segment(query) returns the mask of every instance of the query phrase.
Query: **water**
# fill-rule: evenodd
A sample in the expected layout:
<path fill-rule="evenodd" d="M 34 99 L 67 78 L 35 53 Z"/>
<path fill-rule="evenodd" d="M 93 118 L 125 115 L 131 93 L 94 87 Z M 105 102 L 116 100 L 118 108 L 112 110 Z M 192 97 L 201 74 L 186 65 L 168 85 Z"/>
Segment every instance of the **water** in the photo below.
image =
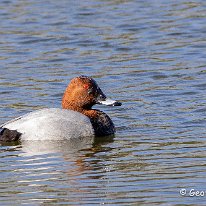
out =
<path fill-rule="evenodd" d="M 38 143 L 34 142 L 18 144 L 2 144 L 0 148 L 0 199 L 1 205 L 93 205 L 204 205 L 206 194 L 205 180 L 206 124 L 206 69 L 206 35 L 206 2 L 200 0 L 156 1 L 109 1 L 105 0 L 91 1 L 11 0 L 0 1 L 1 30 L 0 35 L 0 123 L 36 109 L 47 107 L 60 107 L 61 98 L 65 88 L 71 78 L 80 75 L 93 76 L 107 96 L 123 102 L 123 106 L 111 108 L 100 106 L 95 107 L 108 113 L 115 123 L 117 130 L 115 138 L 102 140 L 98 139 L 86 139 L 75 142 L 55 142 Z M 180 189 L 186 189 L 186 195 L 180 195 Z"/>

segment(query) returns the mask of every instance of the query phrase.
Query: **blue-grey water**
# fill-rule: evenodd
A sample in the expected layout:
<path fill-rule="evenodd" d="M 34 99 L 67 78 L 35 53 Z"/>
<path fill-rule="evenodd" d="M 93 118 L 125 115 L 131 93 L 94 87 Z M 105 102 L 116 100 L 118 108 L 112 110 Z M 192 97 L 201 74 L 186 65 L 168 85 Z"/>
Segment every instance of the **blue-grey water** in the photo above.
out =
<path fill-rule="evenodd" d="M 85 139 L 74 142 L 33 142 L 9 144 L 0 144 L 0 205 L 7 205 L 193 205 L 204 205 L 206 200 L 206 86 L 206 0 L 175 0 L 171 1 L 159 0 L 152 1 L 148 0 L 97 0 L 74 1 L 62 0 L 57 1 L 47 0 L 1 0 L 0 8 L 0 123 L 34 110 L 46 107 L 61 107 L 61 98 L 65 88 L 71 79 L 76 76 L 83 75 L 93 76 L 107 96 L 123 102 L 122 107 L 111 107 L 95 106 L 108 114 L 113 120 L 117 129 L 116 136 L 112 139 Z"/>

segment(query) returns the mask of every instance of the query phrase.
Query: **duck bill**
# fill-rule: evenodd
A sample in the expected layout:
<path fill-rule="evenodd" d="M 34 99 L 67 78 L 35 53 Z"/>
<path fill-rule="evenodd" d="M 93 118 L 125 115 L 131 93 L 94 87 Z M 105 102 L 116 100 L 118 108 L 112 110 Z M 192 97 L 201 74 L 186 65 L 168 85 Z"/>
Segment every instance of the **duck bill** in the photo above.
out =
<path fill-rule="evenodd" d="M 99 100 L 98 103 L 101 104 L 109 106 L 120 106 L 123 104 L 119 102 L 111 99 L 107 99 L 107 98 L 103 100 Z"/>
<path fill-rule="evenodd" d="M 108 98 L 106 96 L 101 90 L 101 89 L 98 90 L 99 94 L 97 98 L 97 104 L 100 104 L 110 106 L 120 106 L 123 104 L 119 102 Z"/>

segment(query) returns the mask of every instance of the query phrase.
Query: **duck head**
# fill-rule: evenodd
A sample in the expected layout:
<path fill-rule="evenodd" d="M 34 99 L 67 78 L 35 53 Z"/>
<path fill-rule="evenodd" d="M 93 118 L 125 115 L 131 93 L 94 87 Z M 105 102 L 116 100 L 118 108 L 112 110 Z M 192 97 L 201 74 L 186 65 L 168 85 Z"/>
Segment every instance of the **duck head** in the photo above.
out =
<path fill-rule="evenodd" d="M 98 85 L 95 80 L 89 77 L 85 76 L 78 76 L 80 77 L 73 78 L 66 89 L 62 100 L 62 108 L 65 109 L 71 109 L 76 111 L 87 110 L 91 109 L 93 105 L 98 104 L 102 104 L 110 106 L 121 106 L 121 103 L 107 98 Z"/>

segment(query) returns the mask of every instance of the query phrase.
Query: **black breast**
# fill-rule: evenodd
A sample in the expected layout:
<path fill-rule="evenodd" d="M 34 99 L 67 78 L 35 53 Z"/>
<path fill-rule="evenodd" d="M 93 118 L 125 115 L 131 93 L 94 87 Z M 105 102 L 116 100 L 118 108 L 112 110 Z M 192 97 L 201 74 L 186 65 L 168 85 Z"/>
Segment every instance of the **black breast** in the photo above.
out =
<path fill-rule="evenodd" d="M 98 118 L 90 118 L 90 120 L 93 126 L 95 134 L 95 136 L 102 136 L 111 135 L 115 133 L 115 129 L 114 125 L 112 121 L 109 117 L 109 116 L 102 112 L 100 112 L 98 116 Z"/>
<path fill-rule="evenodd" d="M 20 133 L 15 130 L 10 130 L 6 128 L 2 128 L 2 131 L 0 127 L 1 132 L 0 130 L 0 141 L 8 142 L 15 141 L 19 140 L 19 139 L 21 135 L 21 133 Z"/>

